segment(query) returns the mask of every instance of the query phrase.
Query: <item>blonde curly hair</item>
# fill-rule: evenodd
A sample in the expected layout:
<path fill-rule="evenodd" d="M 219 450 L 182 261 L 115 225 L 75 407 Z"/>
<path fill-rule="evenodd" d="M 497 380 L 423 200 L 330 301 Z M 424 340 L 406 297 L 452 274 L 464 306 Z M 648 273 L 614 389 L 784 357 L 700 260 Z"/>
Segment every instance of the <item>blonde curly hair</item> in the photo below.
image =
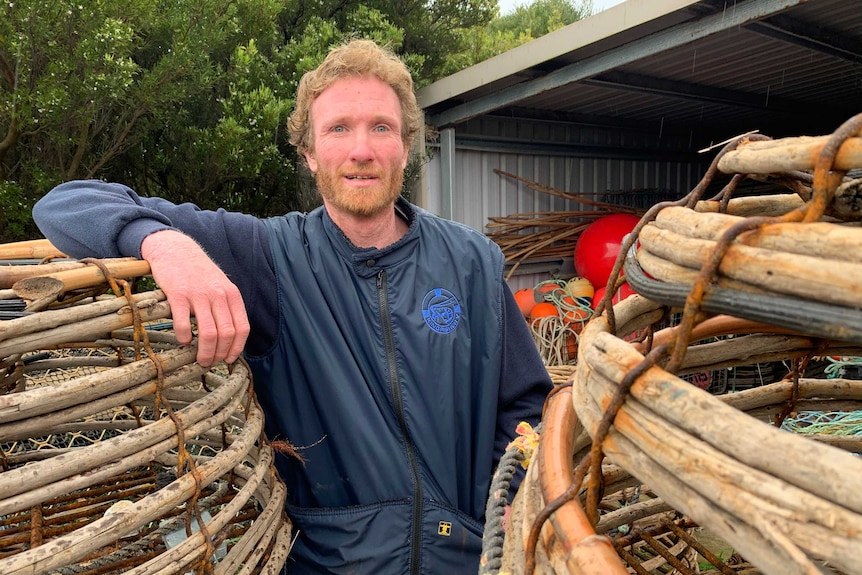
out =
<path fill-rule="evenodd" d="M 331 84 L 340 79 L 367 76 L 374 76 L 393 88 L 400 100 L 402 121 L 401 137 L 406 147 L 410 147 L 420 129 L 421 115 L 413 89 L 413 82 L 408 69 L 396 54 L 370 40 L 356 39 L 332 50 L 317 68 L 303 75 L 297 91 L 295 107 L 286 124 L 290 135 L 290 143 L 294 145 L 302 157 L 313 148 L 313 137 L 310 118 L 310 111 L 313 101 Z"/>

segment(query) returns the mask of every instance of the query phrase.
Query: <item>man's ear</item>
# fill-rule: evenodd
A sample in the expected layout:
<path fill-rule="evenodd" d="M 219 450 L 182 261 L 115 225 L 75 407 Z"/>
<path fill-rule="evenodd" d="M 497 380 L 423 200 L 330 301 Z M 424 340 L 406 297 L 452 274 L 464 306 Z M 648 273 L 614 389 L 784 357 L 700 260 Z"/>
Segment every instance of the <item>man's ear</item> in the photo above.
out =
<path fill-rule="evenodd" d="M 309 151 L 304 153 L 305 158 L 308 166 L 310 170 L 314 173 L 316 173 L 318 167 L 313 151 Z"/>

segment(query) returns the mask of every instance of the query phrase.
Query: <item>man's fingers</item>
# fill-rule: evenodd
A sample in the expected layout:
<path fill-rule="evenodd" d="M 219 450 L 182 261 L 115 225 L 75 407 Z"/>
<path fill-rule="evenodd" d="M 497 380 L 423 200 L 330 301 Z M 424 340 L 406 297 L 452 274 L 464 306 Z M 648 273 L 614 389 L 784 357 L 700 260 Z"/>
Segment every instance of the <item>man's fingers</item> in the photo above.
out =
<path fill-rule="evenodd" d="M 195 313 L 198 329 L 198 364 L 209 366 L 224 360 L 230 362 L 235 361 L 242 352 L 249 332 L 249 324 L 242 299 L 235 287 L 228 295 L 218 289 L 210 290 L 205 298 L 198 298 L 195 302 Z"/>
<path fill-rule="evenodd" d="M 233 294 L 228 297 L 228 304 L 235 332 L 232 344 L 229 346 L 225 360 L 229 363 L 236 361 L 241 355 L 250 332 L 250 327 L 244 303 L 238 290 Z"/>
<path fill-rule="evenodd" d="M 230 310 L 226 301 L 222 299 L 218 299 L 214 303 L 212 310 L 213 314 L 214 325 L 216 332 L 216 338 L 214 352 L 214 357 L 219 361 L 227 358 L 235 340 L 236 335 Z"/>
<path fill-rule="evenodd" d="M 168 299 L 170 306 L 174 333 L 180 343 L 185 345 L 190 344 L 192 340 L 191 317 L 190 319 L 191 311 L 188 302 L 183 298 L 169 298 Z"/>
<path fill-rule="evenodd" d="M 194 310 L 197 327 L 198 345 L 197 362 L 204 367 L 208 367 L 217 362 L 216 357 L 216 353 L 218 341 L 218 333 L 210 307 L 203 303 L 196 305 Z"/>

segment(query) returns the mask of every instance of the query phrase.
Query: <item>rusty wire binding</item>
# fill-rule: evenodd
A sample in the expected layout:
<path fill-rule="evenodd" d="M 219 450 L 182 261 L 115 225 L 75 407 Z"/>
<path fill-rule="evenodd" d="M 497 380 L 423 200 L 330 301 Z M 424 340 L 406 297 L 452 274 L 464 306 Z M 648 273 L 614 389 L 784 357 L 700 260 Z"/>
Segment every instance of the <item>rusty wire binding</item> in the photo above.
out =
<path fill-rule="evenodd" d="M 279 573 L 290 548 L 291 526 L 284 514 L 285 489 L 273 466 L 273 448 L 263 439 L 263 415 L 254 395 L 248 368 L 243 363 L 206 369 L 195 363 L 196 345 L 180 346 L 169 329 L 170 309 L 161 290 L 133 294 L 130 283 L 113 276 L 141 274 L 140 262 L 125 274 L 115 266 L 129 262 L 87 261 L 45 268 L 42 264 L 0 267 L 0 301 L 10 302 L 26 292 L 25 307 L 15 319 L 0 322 L 0 572 L 7 574 L 236 574 Z M 0 258 L 62 257 L 43 240 L 0 246 Z M 70 279 L 69 270 L 79 275 L 83 267 L 96 281 Z M 47 287 L 48 292 L 32 295 L 26 290 Z"/>
<path fill-rule="evenodd" d="M 749 134 L 723 147 L 698 187 L 680 201 L 659 203 L 647 212 L 625 243 L 605 291 L 609 295 L 623 278 L 639 293 L 612 307 L 608 295 L 580 336 L 577 363 L 564 383 L 559 380 L 545 407 L 542 437 L 515 500 L 500 573 L 550 573 L 586 575 L 669 572 L 685 574 L 701 573 L 701 564 L 710 563 L 709 572 L 781 575 L 862 574 L 862 493 L 858 488 L 862 470 L 862 439 L 799 435 L 779 429 L 787 416 L 804 411 L 861 411 L 862 381 L 806 378 L 807 366 L 823 356 L 862 356 L 862 280 L 858 271 L 862 249 L 862 182 L 846 173 L 862 166 L 861 114 L 845 122 L 832 136 L 775 140 Z M 776 361 L 791 366 L 785 379 L 741 392 L 717 397 L 682 380 L 686 374 Z M 738 554 L 732 562 L 714 556 L 691 535 L 696 526 L 724 539 Z M 739 185 L 749 179 L 771 182 L 790 191 L 768 196 L 733 197 Z M 720 170 L 732 176 L 729 183 L 710 201 L 701 198 Z"/>

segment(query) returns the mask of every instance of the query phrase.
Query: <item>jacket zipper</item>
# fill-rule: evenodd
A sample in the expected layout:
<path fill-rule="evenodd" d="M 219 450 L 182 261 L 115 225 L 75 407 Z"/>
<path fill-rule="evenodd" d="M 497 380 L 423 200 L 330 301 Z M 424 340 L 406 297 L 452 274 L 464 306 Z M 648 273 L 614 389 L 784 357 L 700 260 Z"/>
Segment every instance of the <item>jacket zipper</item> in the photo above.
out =
<path fill-rule="evenodd" d="M 377 292 L 388 373 L 389 385 L 396 413 L 403 437 L 414 488 L 413 512 L 411 546 L 410 573 L 414 575 L 420 575 L 420 548 L 422 525 L 422 488 L 420 480 L 415 447 L 409 434 L 403 407 L 403 400 L 399 381 L 391 319 L 388 304 L 387 289 L 387 278 L 384 270 L 380 270 L 377 276 Z"/>

